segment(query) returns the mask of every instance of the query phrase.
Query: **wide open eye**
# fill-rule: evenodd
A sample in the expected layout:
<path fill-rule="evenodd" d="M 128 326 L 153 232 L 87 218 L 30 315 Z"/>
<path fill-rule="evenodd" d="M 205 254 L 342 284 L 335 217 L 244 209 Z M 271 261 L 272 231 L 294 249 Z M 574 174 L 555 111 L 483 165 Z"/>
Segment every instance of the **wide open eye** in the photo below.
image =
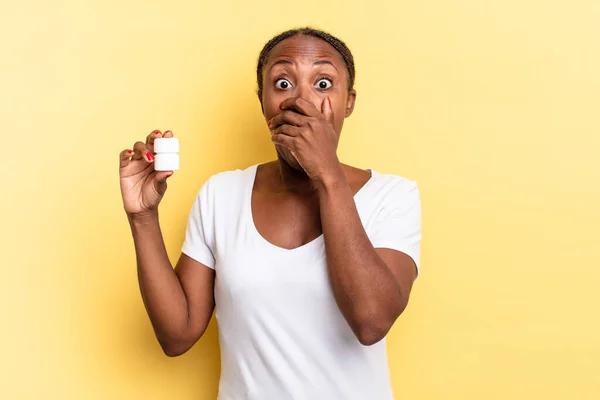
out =
<path fill-rule="evenodd" d="M 292 86 L 290 82 L 288 80 L 284 79 L 279 79 L 275 82 L 275 86 L 279 89 L 283 89 L 284 90 L 289 88 Z"/>
<path fill-rule="evenodd" d="M 324 78 L 318 81 L 316 86 L 320 89 L 325 90 L 331 88 L 332 84 L 331 80 Z"/>

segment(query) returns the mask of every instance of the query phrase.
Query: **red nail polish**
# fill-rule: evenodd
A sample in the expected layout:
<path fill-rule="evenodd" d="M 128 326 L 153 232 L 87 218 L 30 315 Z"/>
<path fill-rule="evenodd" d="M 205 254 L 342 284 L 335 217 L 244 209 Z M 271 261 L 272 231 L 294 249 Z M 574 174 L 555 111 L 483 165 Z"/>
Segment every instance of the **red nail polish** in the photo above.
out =
<path fill-rule="evenodd" d="M 272 120 L 271 118 L 267 123 L 270 128 L 272 121 Z"/>
<path fill-rule="evenodd" d="M 332 106 L 332 105 L 330 97 L 328 95 L 327 99 L 329 103 L 330 109 Z"/>
<path fill-rule="evenodd" d="M 128 153 L 131 154 L 134 152 L 131 150 L 127 150 Z"/>
<path fill-rule="evenodd" d="M 282 101 L 279 106 L 280 110 L 281 109 L 283 105 L 283 101 Z"/>
<path fill-rule="evenodd" d="M 149 161 L 153 161 L 154 159 L 154 157 L 151 152 L 147 152 L 146 155 Z"/>

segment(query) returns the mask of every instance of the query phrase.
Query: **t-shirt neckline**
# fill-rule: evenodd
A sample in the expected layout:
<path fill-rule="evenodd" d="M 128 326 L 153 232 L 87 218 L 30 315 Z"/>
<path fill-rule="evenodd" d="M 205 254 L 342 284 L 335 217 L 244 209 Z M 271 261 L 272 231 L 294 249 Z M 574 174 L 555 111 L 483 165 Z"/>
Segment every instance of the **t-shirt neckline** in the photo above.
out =
<path fill-rule="evenodd" d="M 293 249 L 287 249 L 276 245 L 264 238 L 257 228 L 254 222 L 254 218 L 252 212 L 252 193 L 256 178 L 258 168 L 260 164 L 253 164 L 247 171 L 249 175 L 249 179 L 247 179 L 248 185 L 246 189 L 245 204 L 245 213 L 249 229 L 259 243 L 265 248 L 285 256 L 297 256 L 304 255 L 307 257 L 319 259 L 325 257 L 324 240 L 324 235 L 323 233 L 311 241 Z M 369 179 L 357 192 L 354 196 L 355 203 L 363 196 L 366 191 L 367 187 L 371 185 L 377 174 L 377 172 L 371 169 L 367 169 L 371 174 Z"/>

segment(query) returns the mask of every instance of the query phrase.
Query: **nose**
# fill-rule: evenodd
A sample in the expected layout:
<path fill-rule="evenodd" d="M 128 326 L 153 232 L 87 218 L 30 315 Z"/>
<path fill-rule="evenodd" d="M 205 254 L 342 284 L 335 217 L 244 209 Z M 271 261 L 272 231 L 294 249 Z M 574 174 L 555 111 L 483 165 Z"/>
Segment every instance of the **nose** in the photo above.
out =
<path fill-rule="evenodd" d="M 315 89 L 311 84 L 307 82 L 303 82 L 297 86 L 294 95 L 302 98 L 311 102 L 319 111 L 321 108 L 321 104 L 323 100 L 319 95 Z"/>

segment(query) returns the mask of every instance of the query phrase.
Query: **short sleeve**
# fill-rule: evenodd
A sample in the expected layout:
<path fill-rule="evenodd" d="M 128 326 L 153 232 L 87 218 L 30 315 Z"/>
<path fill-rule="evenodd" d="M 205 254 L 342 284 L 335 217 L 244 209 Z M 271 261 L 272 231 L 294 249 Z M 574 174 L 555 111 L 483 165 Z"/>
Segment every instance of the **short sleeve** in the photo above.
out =
<path fill-rule="evenodd" d="M 382 202 L 380 209 L 377 214 L 377 219 L 372 233 L 369 237 L 374 248 L 386 248 L 399 251 L 406 254 L 412 258 L 416 265 L 418 277 L 420 264 L 421 218 L 421 206 L 420 193 L 417 184 L 414 182 L 408 181 L 389 191 Z"/>
<path fill-rule="evenodd" d="M 182 252 L 197 261 L 212 269 L 215 269 L 214 244 L 214 221 L 213 208 L 211 204 L 210 178 L 200 190 L 194 202 L 191 210 L 189 214 L 184 243 L 182 247 Z"/>

